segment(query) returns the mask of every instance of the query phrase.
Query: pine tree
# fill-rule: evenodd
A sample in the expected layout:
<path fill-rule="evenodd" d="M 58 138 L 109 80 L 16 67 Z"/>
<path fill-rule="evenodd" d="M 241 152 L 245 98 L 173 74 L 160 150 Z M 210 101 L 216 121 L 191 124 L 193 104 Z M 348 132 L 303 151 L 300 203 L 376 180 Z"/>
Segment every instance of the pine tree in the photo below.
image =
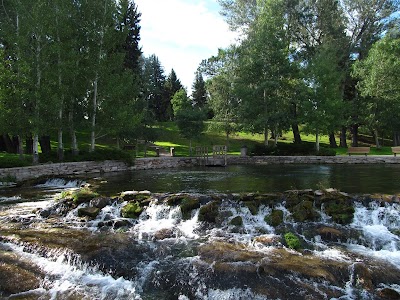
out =
<path fill-rule="evenodd" d="M 199 108 L 203 108 L 206 106 L 207 102 L 207 92 L 204 80 L 201 72 L 197 71 L 195 76 L 195 80 L 192 87 L 193 88 L 192 95 L 192 99 L 195 106 Z"/>
<path fill-rule="evenodd" d="M 169 74 L 165 83 L 166 100 L 170 99 L 169 100 L 170 104 L 169 105 L 167 113 L 167 119 L 172 119 L 173 115 L 172 106 L 171 102 L 176 92 L 182 89 L 183 87 L 174 70 L 175 69 L 172 69 L 170 74 Z"/>

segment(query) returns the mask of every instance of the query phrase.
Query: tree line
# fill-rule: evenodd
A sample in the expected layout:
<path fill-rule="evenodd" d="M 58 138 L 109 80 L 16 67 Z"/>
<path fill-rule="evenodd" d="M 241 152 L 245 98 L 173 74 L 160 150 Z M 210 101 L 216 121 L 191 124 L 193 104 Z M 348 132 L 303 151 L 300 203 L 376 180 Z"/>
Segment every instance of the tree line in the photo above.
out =
<path fill-rule="evenodd" d="M 34 163 L 38 162 L 39 143 L 43 153 L 50 151 L 50 134 L 57 132 L 58 158 L 62 160 L 65 152 L 64 141 L 68 134 L 73 155 L 79 153 L 77 131 L 90 132 L 90 151 L 95 151 L 96 139 L 106 136 L 114 138 L 118 144 L 122 141 L 129 142 L 139 139 L 154 140 L 154 133 L 152 129 L 153 122 L 170 120 L 174 118 L 171 101 L 174 94 L 183 88 L 173 69 L 167 77 L 157 55 L 144 57 L 139 44 L 140 38 L 140 13 L 136 4 L 129 0 L 56 0 L 52 1 L 2 0 L 0 10 L 0 127 L 0 146 L 11 152 L 23 153 L 25 140 L 25 152 L 33 154 Z"/>
<path fill-rule="evenodd" d="M 379 148 L 378 134 L 385 135 L 392 133 L 395 145 L 399 144 L 400 121 L 400 98 L 398 80 L 400 73 L 400 55 L 399 0 L 389 0 L 218 0 L 222 8 L 222 13 L 232 30 L 237 31 L 240 37 L 238 43 L 225 49 L 220 49 L 218 54 L 203 61 L 199 69 L 208 77 L 207 86 L 210 95 L 209 104 L 213 109 L 215 119 L 228 136 L 241 128 L 256 133 L 264 133 L 266 145 L 271 135 L 275 140 L 284 131 L 292 129 L 295 143 L 301 143 L 299 124 L 306 132 L 316 134 L 316 149 L 319 150 L 319 135 L 329 134 L 331 147 L 337 147 L 336 135 L 340 135 L 339 145 L 347 148 L 346 137 L 351 134 L 353 146 L 357 146 L 360 125 L 366 127 L 374 135 Z"/>

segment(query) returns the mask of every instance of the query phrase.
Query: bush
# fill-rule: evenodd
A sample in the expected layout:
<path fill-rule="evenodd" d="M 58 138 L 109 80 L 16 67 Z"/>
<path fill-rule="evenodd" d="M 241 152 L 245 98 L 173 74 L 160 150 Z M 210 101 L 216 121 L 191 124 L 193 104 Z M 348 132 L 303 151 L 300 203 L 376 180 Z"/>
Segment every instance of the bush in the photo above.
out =
<path fill-rule="evenodd" d="M 84 151 L 80 151 L 78 155 L 73 155 L 72 151 L 68 150 L 64 152 L 64 162 L 69 162 L 92 161 L 116 160 L 123 161 L 130 165 L 132 164 L 133 158 L 129 152 L 116 149 L 98 149 L 92 152 Z M 42 154 L 44 153 L 39 154 L 39 160 L 41 163 L 52 162 L 59 162 L 58 155 L 57 157 L 57 152 L 53 151 L 47 154 Z"/>
<path fill-rule="evenodd" d="M 255 144 L 251 150 L 249 155 L 258 156 L 270 155 L 275 156 L 306 156 L 310 155 L 329 156 L 335 156 L 337 152 L 333 149 L 321 147 L 319 152 L 316 152 L 314 143 L 307 142 L 303 142 L 299 144 L 293 143 L 278 143 L 278 147 L 272 146 L 266 146 L 262 144 Z"/>

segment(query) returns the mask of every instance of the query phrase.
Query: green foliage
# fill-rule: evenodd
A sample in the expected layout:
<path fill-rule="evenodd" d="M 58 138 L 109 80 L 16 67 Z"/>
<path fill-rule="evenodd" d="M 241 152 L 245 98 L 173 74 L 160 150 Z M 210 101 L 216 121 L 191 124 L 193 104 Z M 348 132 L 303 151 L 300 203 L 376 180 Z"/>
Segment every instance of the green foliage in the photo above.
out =
<path fill-rule="evenodd" d="M 284 235 L 285 241 L 288 247 L 292 249 L 297 250 L 301 249 L 301 244 L 299 238 L 294 234 L 290 232 L 289 232 Z"/>
<path fill-rule="evenodd" d="M 192 108 L 192 104 L 190 99 L 187 95 L 187 94 L 186 90 L 182 88 L 183 89 L 178 90 L 173 96 L 172 101 L 171 99 L 173 111 L 175 117 L 183 110 L 189 110 Z"/>
<path fill-rule="evenodd" d="M 116 160 L 123 161 L 129 165 L 133 163 L 132 153 L 131 155 L 129 152 L 115 149 L 106 149 L 108 148 L 103 149 L 99 148 L 92 152 L 88 151 L 80 151 L 79 155 L 73 155 L 72 151 L 66 151 L 64 155 L 64 162 L 85 161 L 95 161 Z M 52 152 L 47 154 L 40 153 L 39 158 L 40 162 L 44 163 L 51 162 L 59 162 L 58 157 L 56 152 Z"/>
<path fill-rule="evenodd" d="M 190 140 L 198 138 L 202 134 L 205 129 L 204 121 L 205 117 L 204 113 L 200 109 L 194 108 L 189 108 L 187 109 L 183 109 L 179 110 L 176 116 L 176 122 L 179 129 L 180 134 L 184 137 Z"/>
<path fill-rule="evenodd" d="M 275 156 L 301 156 L 305 155 L 334 156 L 336 155 L 336 150 L 324 147 L 321 147 L 319 151 L 316 151 L 314 144 L 309 142 L 303 142 L 301 143 L 278 143 L 277 147 L 273 146 L 268 146 L 259 143 L 254 145 L 250 150 L 250 154 L 254 156 L 272 155 Z"/>
<path fill-rule="evenodd" d="M 1 168 L 24 167 L 32 164 L 32 160 L 30 156 L 26 156 L 25 154 L 21 160 L 19 156 L 19 155 L 4 153 L 0 153 L 0 168 Z"/>

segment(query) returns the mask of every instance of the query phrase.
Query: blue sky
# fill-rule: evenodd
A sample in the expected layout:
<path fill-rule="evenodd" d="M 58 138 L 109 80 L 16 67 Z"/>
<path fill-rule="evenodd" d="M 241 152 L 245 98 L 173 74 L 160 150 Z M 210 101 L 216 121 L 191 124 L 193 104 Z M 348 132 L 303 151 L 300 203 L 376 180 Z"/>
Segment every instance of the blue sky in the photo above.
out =
<path fill-rule="evenodd" d="M 204 59 L 217 54 L 219 48 L 224 48 L 235 41 L 235 34 L 229 31 L 228 26 L 219 14 L 220 7 L 216 0 L 135 0 L 139 10 L 142 14 L 141 19 L 141 42 L 142 50 L 145 56 L 156 54 L 159 58 L 165 70 L 167 76 L 173 68 L 184 86 L 190 91 L 194 78 L 194 74 L 200 62 Z"/>

